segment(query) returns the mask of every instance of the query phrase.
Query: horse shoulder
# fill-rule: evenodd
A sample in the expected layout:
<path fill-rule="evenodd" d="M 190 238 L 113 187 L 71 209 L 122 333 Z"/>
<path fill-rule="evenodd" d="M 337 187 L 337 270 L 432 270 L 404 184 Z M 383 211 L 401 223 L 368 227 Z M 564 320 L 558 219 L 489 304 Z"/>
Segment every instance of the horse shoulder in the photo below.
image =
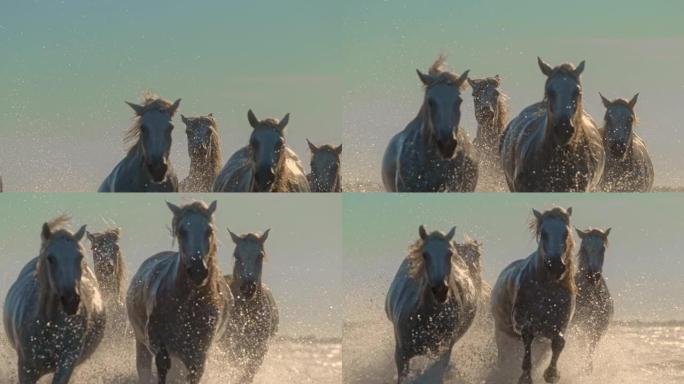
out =
<path fill-rule="evenodd" d="M 249 150 L 248 146 L 244 146 L 233 154 L 228 160 L 215 180 L 213 188 L 214 192 L 249 192 L 250 182 L 253 176 L 249 156 Z"/>

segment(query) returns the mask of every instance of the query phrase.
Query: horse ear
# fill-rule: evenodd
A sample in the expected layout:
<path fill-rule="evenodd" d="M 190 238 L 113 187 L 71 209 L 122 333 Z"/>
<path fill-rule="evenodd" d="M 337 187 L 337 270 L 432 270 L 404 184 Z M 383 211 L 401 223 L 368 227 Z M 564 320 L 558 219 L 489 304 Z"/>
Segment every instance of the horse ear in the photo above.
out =
<path fill-rule="evenodd" d="M 81 242 L 84 237 L 86 233 L 86 225 L 84 225 L 73 235 L 77 242 Z"/>
<path fill-rule="evenodd" d="M 609 100 L 603 96 L 601 92 L 599 92 L 599 94 L 601 98 L 603 104 L 605 108 L 609 108 L 611 104 L 610 100 Z"/>
<path fill-rule="evenodd" d="M 306 140 L 309 148 L 312 153 L 316 153 L 318 149 L 313 143 L 312 144 L 308 138 Z"/>
<path fill-rule="evenodd" d="M 454 228 L 453 226 L 449 232 L 448 232 L 446 236 L 447 240 L 451 241 L 455 235 L 456 229 L 455 225 Z"/>
<path fill-rule="evenodd" d="M 121 233 L 121 229 L 118 227 L 117 227 L 112 230 L 112 231 L 115 235 L 119 240 Z"/>
<path fill-rule="evenodd" d="M 467 84 L 468 76 L 470 70 L 467 70 L 463 72 L 459 77 L 457 86 L 460 88 L 465 86 Z"/>
<path fill-rule="evenodd" d="M 416 69 L 417 74 L 421 81 L 425 86 L 429 86 L 432 82 L 433 80 L 431 76 L 423 73 L 418 69 Z"/>
<path fill-rule="evenodd" d="M 189 125 L 189 119 L 187 118 L 182 114 L 181 115 L 181 119 L 183 123 L 187 126 Z"/>
<path fill-rule="evenodd" d="M 535 209 L 533 209 L 533 213 L 536 219 L 536 220 L 540 220 L 542 217 L 542 213 L 541 213 Z"/>
<path fill-rule="evenodd" d="M 334 148 L 334 151 L 338 156 L 341 155 L 342 151 L 342 144 L 340 144 L 340 145 Z"/>
<path fill-rule="evenodd" d="M 575 230 L 577 234 L 580 239 L 584 239 L 586 237 L 587 233 L 576 227 L 575 226 Z"/>
<path fill-rule="evenodd" d="M 501 77 L 499 74 L 496 74 L 494 77 L 495 82 L 497 87 L 500 86 L 502 78 Z"/>
<path fill-rule="evenodd" d="M 289 122 L 289 118 L 290 114 L 288 112 L 280 121 L 278 125 L 278 126 L 281 131 L 286 127 Z"/>
<path fill-rule="evenodd" d="M 638 100 L 639 93 L 638 93 L 633 96 L 633 97 L 629 102 L 628 104 L 631 110 L 632 109 L 633 109 L 636 104 Z"/>
<path fill-rule="evenodd" d="M 568 207 L 566 211 L 569 217 L 570 216 L 572 215 L 572 207 Z"/>
<path fill-rule="evenodd" d="M 248 112 L 247 117 L 248 115 L 248 120 L 252 128 L 256 128 L 258 126 L 259 122 L 259 121 L 251 109 Z"/>
<path fill-rule="evenodd" d="M 94 234 L 93 236 L 88 230 L 86 233 L 86 235 L 88 239 L 91 243 L 94 242 L 95 238 Z"/>
<path fill-rule="evenodd" d="M 553 69 L 550 65 L 545 62 L 539 57 L 538 58 L 538 64 L 540 69 L 542 73 L 548 77 L 549 76 L 550 76 L 553 71 Z"/>
<path fill-rule="evenodd" d="M 167 201 L 166 203 L 168 207 L 172 212 L 175 215 L 173 216 L 177 216 L 181 212 L 181 208 Z"/>
<path fill-rule="evenodd" d="M 604 236 L 607 238 L 608 237 L 610 233 L 612 228 L 608 227 L 610 228 L 607 228 L 604 232 Z"/>
<path fill-rule="evenodd" d="M 138 116 L 142 116 L 142 115 L 144 111 L 144 106 L 143 106 L 133 103 L 126 101 L 126 104 L 130 106 Z"/>
<path fill-rule="evenodd" d="M 424 226 L 425 225 L 420 225 L 419 228 L 419 234 L 421 238 L 421 239 L 425 240 L 428 236 L 427 232 Z"/>
<path fill-rule="evenodd" d="M 269 229 L 267 229 L 261 234 L 260 239 L 260 243 L 263 244 L 267 239 L 270 231 L 270 227 Z"/>
<path fill-rule="evenodd" d="M 175 114 L 179 107 L 181 100 L 180 98 L 176 100 L 169 109 L 170 112 L 172 116 Z"/>
<path fill-rule="evenodd" d="M 217 201 L 215 200 L 209 205 L 208 210 L 210 215 L 214 215 L 212 214 L 216 211 L 217 205 Z"/>
<path fill-rule="evenodd" d="M 585 60 L 584 60 L 575 68 L 574 72 L 578 77 L 581 75 L 585 68 Z"/>
<path fill-rule="evenodd" d="M 46 222 L 42 225 L 41 236 L 42 241 L 47 241 L 51 236 L 52 235 L 49 224 Z"/>
<path fill-rule="evenodd" d="M 230 235 L 233 242 L 237 244 L 241 239 L 242 238 L 238 235 L 234 233 L 228 228 L 227 229 Z"/>

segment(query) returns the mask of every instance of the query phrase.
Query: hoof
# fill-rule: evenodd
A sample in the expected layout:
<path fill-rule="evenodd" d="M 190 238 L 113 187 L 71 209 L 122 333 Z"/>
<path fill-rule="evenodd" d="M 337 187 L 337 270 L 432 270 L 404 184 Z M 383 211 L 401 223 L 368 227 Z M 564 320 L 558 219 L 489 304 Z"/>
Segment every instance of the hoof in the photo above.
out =
<path fill-rule="evenodd" d="M 560 380 L 560 376 L 559 371 L 555 368 L 550 368 L 550 367 L 545 370 L 544 374 L 544 378 L 547 383 L 556 383 Z"/>
<path fill-rule="evenodd" d="M 518 384 L 533 384 L 532 378 L 530 372 L 524 372 L 521 376 L 518 381 Z"/>

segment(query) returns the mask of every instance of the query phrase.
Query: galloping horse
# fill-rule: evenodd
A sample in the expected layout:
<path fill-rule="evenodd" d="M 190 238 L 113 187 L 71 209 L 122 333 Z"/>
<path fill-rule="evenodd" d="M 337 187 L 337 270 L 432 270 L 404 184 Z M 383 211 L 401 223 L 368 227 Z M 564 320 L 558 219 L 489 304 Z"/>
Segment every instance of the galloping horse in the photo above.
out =
<path fill-rule="evenodd" d="M 508 125 L 504 133 L 500 149 L 502 165 L 509 189 L 515 192 L 573 192 L 594 191 L 598 186 L 604 169 L 605 155 L 600 134 L 592 117 L 583 110 L 581 76 L 585 66 L 584 61 L 575 68 L 572 64 L 564 64 L 553 68 L 538 57 L 538 64 L 543 74 L 547 76 L 543 101 L 527 107 L 514 119 Z"/>
<path fill-rule="evenodd" d="M 341 192 L 340 157 L 342 150 L 342 145 L 335 147 L 331 145 L 326 145 L 316 146 L 307 139 L 307 143 L 311 152 L 311 162 L 310 160 L 311 173 L 306 176 L 309 183 L 311 192 Z"/>
<path fill-rule="evenodd" d="M 136 342 L 136 365 L 140 382 L 149 383 L 152 378 L 151 364 L 153 357 L 156 364 L 159 383 L 166 383 L 167 375 L 171 365 L 171 357 L 177 357 L 188 370 L 186 382 L 194 384 L 199 383 L 204 371 L 207 353 L 213 341 L 221 337 L 225 326 L 225 321 L 233 303 L 233 298 L 223 278 L 217 263 L 215 228 L 213 221 L 213 214 L 216 208 L 216 201 L 208 206 L 203 202 L 197 201 L 179 207 L 167 202 L 169 209 L 173 212 L 172 235 L 178 239 L 179 252 L 168 251 L 159 253 L 144 261 L 132 279 L 127 293 L 126 302 L 129 319 L 134 331 Z"/>
<path fill-rule="evenodd" d="M 269 229 L 260 235 L 251 233 L 240 236 L 229 231 L 230 235 L 236 246 L 233 254 L 235 261 L 232 275 L 226 275 L 225 279 L 235 299 L 235 303 L 222 341 L 231 356 L 231 362 L 235 362 L 239 367 L 240 371 L 239 383 L 251 383 L 260 366 L 268 350 L 270 340 L 276 333 L 279 321 L 279 315 L 275 300 L 270 290 L 262 281 L 262 272 L 263 262 L 266 255 L 264 245 L 269 233 Z"/>
<path fill-rule="evenodd" d="M 461 116 L 460 108 L 462 102 L 461 93 L 467 85 L 468 70 L 459 76 L 443 69 L 445 58 L 441 55 L 430 68 L 428 75 L 416 70 L 425 88 L 425 96 L 418 115 L 400 132 L 391 139 L 383 157 L 382 176 L 385 189 L 391 192 L 471 192 L 475 190 L 478 177 L 478 167 L 474 149 L 464 130 L 459 128 Z"/>
<path fill-rule="evenodd" d="M 608 245 L 608 236 L 611 229 L 609 228 L 604 231 L 597 229 L 591 229 L 584 231 L 577 229 L 577 233 L 581 240 L 580 250 L 578 256 L 578 269 L 575 279 L 577 290 L 577 301 L 573 324 L 588 338 L 588 350 L 587 359 L 590 371 L 593 367 L 592 358 L 596 345 L 607 330 L 613 315 L 613 301 L 602 273 L 606 249 Z"/>
<path fill-rule="evenodd" d="M 248 145 L 242 148 L 232 155 L 225 165 L 216 179 L 213 186 L 213 192 L 309 192 L 309 185 L 299 158 L 285 143 L 284 131 L 289 121 L 289 113 L 280 121 L 270 118 L 259 121 L 250 109 L 248 115 L 248 121 L 253 129 Z"/>
<path fill-rule="evenodd" d="M 65 228 L 69 218 L 62 216 L 42 224 L 40 253 L 23 268 L 17 280 L 11 287 L 5 299 L 3 317 L 5 331 L 12 347 L 17 351 L 19 383 L 23 384 L 36 383 L 43 375 L 54 372 L 52 384 L 64 384 L 68 383 L 76 366 L 88 359 L 97 348 L 103 337 L 106 320 L 105 310 L 95 277 L 85 261 L 85 249 L 81 243 L 87 231 L 83 225 L 75 234 Z"/>
<path fill-rule="evenodd" d="M 183 122 L 186 126 L 186 132 L 188 143 L 188 151 L 190 159 L 190 167 L 189 174 L 185 179 L 180 182 L 179 189 L 183 192 L 210 192 L 212 188 L 214 181 L 221 168 L 221 143 L 216 122 L 212 114 L 207 115 L 209 116 L 189 117 L 181 116 Z"/>
<path fill-rule="evenodd" d="M 97 279 L 106 303 L 112 304 L 123 305 L 124 301 L 123 285 L 125 276 L 125 266 L 119 243 L 121 231 L 118 227 L 108 229 L 101 233 L 94 233 L 88 232 L 87 236 L 91 244 L 91 251 L 93 258 L 95 275 Z"/>
<path fill-rule="evenodd" d="M 552 354 L 550 364 L 543 374 L 547 383 L 556 383 L 561 378 L 556 364 L 565 344 L 564 334 L 574 312 L 576 293 L 574 278 L 574 267 L 573 240 L 570 224 L 571 209 L 554 208 L 543 213 L 533 210 L 534 218 L 530 226 L 536 236 L 538 243 L 538 249 L 527 258 L 514 261 L 501 272 L 492 291 L 491 303 L 495 324 L 495 334 L 498 351 L 498 368 L 508 367 L 511 358 L 516 356 L 521 342 L 524 348 L 522 363 L 522 374 L 519 379 L 518 384 L 532 384 L 532 352 L 533 342 L 540 337 L 550 339 Z M 539 351 L 543 351 L 542 346 L 538 345 Z M 507 372 L 506 377 L 512 376 Z"/>
<path fill-rule="evenodd" d="M 403 261 L 390 287 L 386 298 L 385 309 L 388 318 L 393 324 L 395 339 L 395 360 L 397 367 L 399 384 L 408 376 L 410 359 L 418 355 L 430 354 L 437 357 L 437 366 L 441 375 L 445 372 L 455 343 L 463 336 L 473 322 L 476 314 L 482 290 L 482 279 L 478 270 L 473 268 L 472 254 L 468 254 L 468 263 L 459 253 L 453 240 L 455 227 L 446 234 L 436 231 L 429 234 L 422 225 L 418 228 L 420 237 L 410 248 L 409 254 Z"/>
<path fill-rule="evenodd" d="M 611 192 L 647 192 L 651 190 L 654 182 L 654 170 L 648 151 L 644 142 L 634 131 L 637 121 L 637 117 L 634 110 L 638 97 L 637 93 L 631 100 L 621 99 L 609 100 L 600 95 L 606 110 L 603 131 L 603 142 L 607 158 L 601 186 L 604 191 Z"/>
<path fill-rule="evenodd" d="M 142 105 L 126 102 L 135 112 L 136 118 L 133 124 L 128 130 L 124 142 L 132 143 L 124 159 L 117 164 L 100 186 L 98 192 L 176 192 L 178 188 L 178 181 L 170 162 L 169 155 L 172 141 L 171 134 L 174 127 L 171 121 L 180 104 L 180 98 L 173 103 L 156 96 L 147 96 Z"/>

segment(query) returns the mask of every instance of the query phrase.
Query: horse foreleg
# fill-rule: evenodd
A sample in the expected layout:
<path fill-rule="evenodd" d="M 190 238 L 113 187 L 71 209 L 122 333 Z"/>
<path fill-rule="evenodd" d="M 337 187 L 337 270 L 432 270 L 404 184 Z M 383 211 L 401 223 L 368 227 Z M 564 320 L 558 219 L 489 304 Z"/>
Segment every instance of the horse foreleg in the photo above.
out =
<path fill-rule="evenodd" d="M 403 380 L 407 377 L 409 369 L 409 359 L 407 355 L 406 355 L 398 344 L 395 348 L 395 362 L 397 366 L 397 370 L 398 374 L 397 383 L 401 384 Z"/>
<path fill-rule="evenodd" d="M 440 357 L 436 364 L 436 366 L 438 369 L 439 373 L 440 381 L 443 381 L 445 375 L 450 361 L 451 353 L 452 355 L 453 343 Z"/>
<path fill-rule="evenodd" d="M 158 384 L 165 384 L 168 372 L 171 367 L 171 361 L 168 352 L 162 345 L 159 350 L 155 356 L 155 361 L 157 369 L 158 375 Z"/>
<path fill-rule="evenodd" d="M 560 378 L 559 372 L 557 368 L 557 362 L 560 355 L 565 345 L 565 341 L 562 335 L 559 334 L 553 337 L 551 346 L 552 350 L 552 355 L 549 367 L 545 370 L 544 374 L 544 378 L 547 383 L 557 383 Z"/>
<path fill-rule="evenodd" d="M 21 357 L 18 362 L 18 378 L 20 384 L 35 384 L 41 376 L 37 369 L 28 365 L 24 361 Z"/>
<path fill-rule="evenodd" d="M 526 329 L 522 331 L 522 339 L 524 346 L 524 353 L 522 365 L 522 374 L 519 379 L 518 384 L 532 384 L 531 372 L 532 364 L 531 357 L 532 359 L 532 343 L 534 339 L 533 333 L 529 330 Z"/>
<path fill-rule="evenodd" d="M 63 360 L 59 362 L 56 370 L 53 377 L 52 384 L 67 384 L 70 380 L 74 370 L 76 364 L 77 356 L 70 356 Z"/>
<path fill-rule="evenodd" d="M 142 384 L 150 384 L 152 380 L 152 374 L 151 370 L 152 360 L 152 355 L 146 346 L 142 343 L 136 341 L 136 367 L 138 375 L 139 381 Z"/>

